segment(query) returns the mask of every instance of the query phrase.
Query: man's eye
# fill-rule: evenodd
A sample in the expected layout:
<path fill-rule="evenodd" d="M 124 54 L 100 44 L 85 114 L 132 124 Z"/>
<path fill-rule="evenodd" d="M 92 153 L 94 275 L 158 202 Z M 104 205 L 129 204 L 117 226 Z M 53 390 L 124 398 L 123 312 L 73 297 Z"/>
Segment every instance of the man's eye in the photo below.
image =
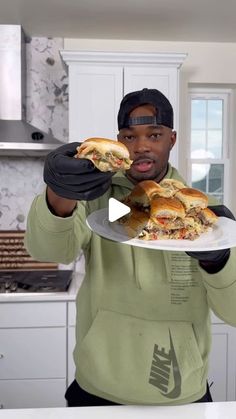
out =
<path fill-rule="evenodd" d="M 153 133 L 150 135 L 150 139 L 155 140 L 159 139 L 160 138 L 162 134 L 158 132 L 157 133 Z"/>
<path fill-rule="evenodd" d="M 135 137 L 132 135 L 125 135 L 123 138 L 124 140 L 129 142 L 134 141 Z"/>

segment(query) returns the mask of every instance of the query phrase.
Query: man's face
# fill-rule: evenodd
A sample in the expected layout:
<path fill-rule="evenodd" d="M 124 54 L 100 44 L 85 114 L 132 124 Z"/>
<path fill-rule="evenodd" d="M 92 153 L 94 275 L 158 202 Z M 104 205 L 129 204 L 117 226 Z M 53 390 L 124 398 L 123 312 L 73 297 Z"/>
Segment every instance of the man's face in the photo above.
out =
<path fill-rule="evenodd" d="M 150 179 L 159 182 L 165 175 L 167 171 L 170 152 L 176 141 L 176 132 L 171 130 L 172 129 L 162 125 L 135 125 L 121 129 L 117 138 L 121 142 L 129 149 L 130 157 L 133 162 L 130 169 L 126 171 L 127 178 L 134 184 L 144 180 Z M 156 112 L 154 107 L 150 105 L 144 105 L 134 109 L 130 114 L 131 118 L 142 116 L 154 116 Z"/>

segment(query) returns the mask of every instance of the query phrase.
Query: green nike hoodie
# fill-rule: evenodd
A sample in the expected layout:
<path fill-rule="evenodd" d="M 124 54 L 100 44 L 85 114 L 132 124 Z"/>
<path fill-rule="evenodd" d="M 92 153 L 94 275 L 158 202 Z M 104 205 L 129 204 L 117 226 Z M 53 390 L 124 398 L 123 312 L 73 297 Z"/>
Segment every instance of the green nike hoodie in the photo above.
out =
<path fill-rule="evenodd" d="M 26 246 L 31 255 L 38 260 L 68 264 L 75 260 L 81 250 L 84 252 L 86 273 L 76 299 L 77 312 L 76 343 L 73 355 L 76 367 L 76 379 L 82 388 L 95 395 L 121 404 L 164 405 L 173 405 L 187 403 L 200 399 L 205 394 L 211 339 L 211 330 L 210 309 L 227 324 L 236 325 L 236 259 L 235 248 L 231 249 L 231 256 L 222 270 L 215 274 L 209 274 L 199 267 L 198 262 L 182 251 L 166 251 L 137 247 L 112 241 L 101 237 L 91 231 L 86 224 L 86 216 L 96 210 L 108 207 L 108 200 L 111 196 L 119 200 L 129 193 L 134 185 L 123 175 L 119 173 L 112 177 L 112 184 L 108 191 L 98 199 L 87 202 L 79 202 L 71 217 L 63 218 L 55 216 L 48 210 L 45 198 L 45 193 L 35 198 L 29 213 L 25 241 Z M 174 178 L 183 181 L 177 170 L 170 165 L 165 178 Z M 210 197 L 209 205 L 216 203 Z"/>

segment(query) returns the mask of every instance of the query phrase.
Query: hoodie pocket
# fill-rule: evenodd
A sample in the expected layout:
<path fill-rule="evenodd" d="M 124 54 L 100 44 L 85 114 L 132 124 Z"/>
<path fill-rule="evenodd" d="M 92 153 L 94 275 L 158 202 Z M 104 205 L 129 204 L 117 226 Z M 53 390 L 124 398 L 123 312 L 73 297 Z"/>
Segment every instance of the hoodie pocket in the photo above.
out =
<path fill-rule="evenodd" d="M 176 400 L 182 400 L 200 392 L 202 387 L 203 363 L 193 330 L 191 322 L 182 322 L 145 320 L 110 311 L 100 310 L 87 334 L 80 345 L 77 363 L 79 372 L 103 397 L 107 394 L 116 398 L 127 404 L 145 404 L 172 403 Z"/>

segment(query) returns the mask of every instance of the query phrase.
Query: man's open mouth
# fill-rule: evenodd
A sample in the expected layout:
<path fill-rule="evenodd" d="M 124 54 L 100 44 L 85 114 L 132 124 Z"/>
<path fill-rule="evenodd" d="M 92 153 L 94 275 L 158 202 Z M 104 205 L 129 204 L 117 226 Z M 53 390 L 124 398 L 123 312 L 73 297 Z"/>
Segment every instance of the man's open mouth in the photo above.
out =
<path fill-rule="evenodd" d="M 150 159 L 140 159 L 138 160 L 133 162 L 132 166 L 136 171 L 141 172 L 146 172 L 150 170 L 153 166 L 154 165 L 154 161 Z"/>

